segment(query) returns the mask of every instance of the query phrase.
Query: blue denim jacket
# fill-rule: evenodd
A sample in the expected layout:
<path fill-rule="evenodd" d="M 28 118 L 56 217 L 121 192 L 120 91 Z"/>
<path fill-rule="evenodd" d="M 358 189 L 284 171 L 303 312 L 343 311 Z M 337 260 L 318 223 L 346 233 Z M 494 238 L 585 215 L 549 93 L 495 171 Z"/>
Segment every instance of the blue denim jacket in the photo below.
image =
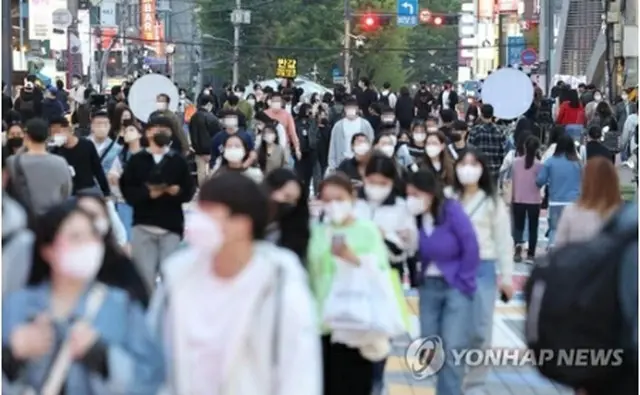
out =
<path fill-rule="evenodd" d="M 579 197 L 581 186 L 582 169 L 579 161 L 572 161 L 563 156 L 553 156 L 546 161 L 537 175 L 536 180 L 538 187 L 548 186 L 549 203 L 570 203 L 575 201 Z"/>
<path fill-rule="evenodd" d="M 145 317 L 141 306 L 131 301 L 124 291 L 109 287 L 107 294 L 92 324 L 107 348 L 108 377 L 104 379 L 96 373 L 90 372 L 83 364 L 75 362 L 71 365 L 65 384 L 65 395 L 106 394 L 155 395 L 164 381 L 164 366 L 161 345 L 153 340 L 145 323 Z M 7 295 L 3 298 L 2 321 L 2 335 L 3 347 L 8 347 L 10 336 L 16 328 L 28 322 L 41 313 L 49 311 L 51 298 L 49 282 L 33 287 L 25 288 Z M 21 384 L 34 388 L 42 383 L 49 365 L 55 356 L 51 353 L 39 359 L 27 362 L 19 380 Z M 63 341 L 73 322 L 56 322 L 54 326 L 58 345 Z M 84 312 L 87 296 L 86 292 L 81 298 L 71 317 L 81 318 Z"/>
<path fill-rule="evenodd" d="M 119 155 L 122 150 L 122 146 L 116 142 L 113 146 L 105 156 L 101 163 L 101 164 L 106 175 L 113 165 L 114 161 Z M 107 138 L 106 143 L 106 148 L 110 145 L 112 140 L 109 138 Z M 103 154 L 99 151 L 98 154 L 100 156 Z"/>

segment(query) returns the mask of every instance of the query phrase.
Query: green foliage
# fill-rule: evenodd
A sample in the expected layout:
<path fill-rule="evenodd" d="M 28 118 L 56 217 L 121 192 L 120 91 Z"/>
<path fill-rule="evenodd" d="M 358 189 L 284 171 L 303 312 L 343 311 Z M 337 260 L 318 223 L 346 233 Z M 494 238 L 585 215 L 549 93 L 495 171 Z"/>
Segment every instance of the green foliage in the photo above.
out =
<path fill-rule="evenodd" d="M 458 52 L 455 48 L 458 42 L 458 26 L 437 26 L 421 24 L 411 30 L 408 36 L 408 47 L 416 49 L 409 53 L 404 63 L 411 66 L 409 78 L 413 83 L 423 80 L 430 82 L 440 82 L 446 79 L 457 80 Z M 434 14 L 440 13 L 447 14 L 456 14 L 460 12 L 461 6 L 460 0 L 420 0 L 420 9 L 428 9 Z M 448 49 L 439 49 L 432 53 L 427 50 L 431 48 L 438 48 L 440 47 L 448 47 Z"/>

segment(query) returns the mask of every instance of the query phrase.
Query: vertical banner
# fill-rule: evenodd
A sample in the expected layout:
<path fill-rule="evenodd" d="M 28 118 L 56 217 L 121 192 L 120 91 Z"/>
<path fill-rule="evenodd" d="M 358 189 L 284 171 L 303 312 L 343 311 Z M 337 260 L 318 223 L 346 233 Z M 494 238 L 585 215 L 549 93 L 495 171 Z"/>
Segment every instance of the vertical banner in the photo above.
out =
<path fill-rule="evenodd" d="M 507 65 L 513 65 L 513 66 L 521 64 L 521 57 L 522 53 L 525 49 L 525 38 L 521 36 L 509 36 L 507 39 L 507 54 L 506 58 L 507 62 Z"/>
<path fill-rule="evenodd" d="M 155 47 L 156 57 L 161 58 L 165 57 L 165 48 L 166 44 L 164 41 L 164 23 L 161 21 L 157 21 L 155 25 L 156 32 L 156 36 L 155 36 L 158 41 L 154 42 L 152 46 Z"/>
<path fill-rule="evenodd" d="M 145 43 L 150 44 L 157 40 L 156 19 L 156 7 L 155 0 L 140 0 L 140 14 L 141 38 Z"/>
<path fill-rule="evenodd" d="M 478 10 L 477 14 L 479 19 L 493 19 L 495 12 L 495 4 L 494 0 L 478 0 L 477 5 L 478 3 Z"/>
<path fill-rule="evenodd" d="M 42 41 L 46 40 L 50 40 L 53 34 L 53 12 L 59 9 L 67 9 L 67 4 L 66 0 L 30 0 L 28 10 L 29 39 Z"/>

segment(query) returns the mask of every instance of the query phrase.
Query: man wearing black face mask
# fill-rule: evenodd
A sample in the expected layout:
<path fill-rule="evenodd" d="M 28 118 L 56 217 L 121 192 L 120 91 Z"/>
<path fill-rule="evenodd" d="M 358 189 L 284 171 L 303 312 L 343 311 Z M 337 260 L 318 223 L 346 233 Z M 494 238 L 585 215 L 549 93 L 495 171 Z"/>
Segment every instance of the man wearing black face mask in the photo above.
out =
<path fill-rule="evenodd" d="M 432 105 L 434 100 L 434 96 L 432 94 L 428 89 L 426 81 L 420 81 L 420 87 L 414 98 L 415 113 L 417 118 L 425 120 L 429 117 L 432 109 Z"/>
<path fill-rule="evenodd" d="M 195 191 L 195 185 L 186 159 L 181 155 L 170 150 L 168 146 L 171 140 L 171 119 L 161 116 L 151 117 L 145 128 L 145 134 L 149 142 L 149 147 L 133 155 L 125 167 L 119 183 L 122 194 L 127 203 L 133 207 L 132 256 L 145 283 L 151 292 L 154 288 L 157 271 L 160 263 L 178 248 L 184 231 L 184 215 L 182 205 L 191 200 Z"/>
<path fill-rule="evenodd" d="M 299 109 L 299 116 L 295 122 L 296 126 L 296 131 L 300 146 L 301 156 L 296 162 L 296 170 L 303 182 L 308 189 L 316 167 L 317 157 L 318 129 L 316 120 L 311 117 L 312 106 L 304 102 Z M 319 168 L 315 175 L 319 177 Z"/>

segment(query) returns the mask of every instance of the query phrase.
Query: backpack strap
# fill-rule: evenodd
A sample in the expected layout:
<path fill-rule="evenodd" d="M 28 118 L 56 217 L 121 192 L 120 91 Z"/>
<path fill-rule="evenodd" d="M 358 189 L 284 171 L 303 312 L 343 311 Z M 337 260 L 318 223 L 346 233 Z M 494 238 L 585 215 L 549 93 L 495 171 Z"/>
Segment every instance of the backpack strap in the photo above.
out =
<path fill-rule="evenodd" d="M 19 196 L 20 201 L 22 201 L 25 206 L 27 213 L 33 213 L 33 204 L 30 193 L 29 189 L 28 180 L 22 162 L 24 154 L 15 155 L 16 157 L 14 162 L 15 182 L 14 188 L 18 188 L 22 190 L 21 194 L 19 190 L 15 190 L 17 197 Z"/>
<path fill-rule="evenodd" d="M 113 139 L 112 140 L 108 147 L 103 152 L 100 156 L 100 161 L 102 164 L 102 162 L 113 147 L 116 143 L 116 141 L 117 140 Z"/>

